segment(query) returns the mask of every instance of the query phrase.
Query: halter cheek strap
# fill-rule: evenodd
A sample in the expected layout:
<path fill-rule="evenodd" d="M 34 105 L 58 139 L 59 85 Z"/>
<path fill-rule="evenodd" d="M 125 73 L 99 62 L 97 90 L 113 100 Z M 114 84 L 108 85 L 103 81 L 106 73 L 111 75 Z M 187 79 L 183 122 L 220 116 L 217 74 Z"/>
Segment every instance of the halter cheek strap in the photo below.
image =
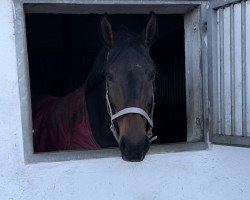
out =
<path fill-rule="evenodd" d="M 142 109 L 137 107 L 130 107 L 123 109 L 113 115 L 112 110 L 108 94 L 108 90 L 107 79 L 106 81 L 106 93 L 107 109 L 109 114 L 111 118 L 111 124 L 110 128 L 114 136 L 118 143 L 120 139 L 116 129 L 114 125 L 113 120 L 117 119 L 118 118 L 127 114 L 138 114 L 144 117 L 147 121 L 150 127 L 148 131 L 147 132 L 147 136 L 150 142 L 155 141 L 153 140 L 157 139 L 157 136 L 153 136 L 152 130 L 153 128 L 153 119 L 154 101 L 154 92 L 153 95 L 152 105 L 151 109 L 150 116 Z"/>

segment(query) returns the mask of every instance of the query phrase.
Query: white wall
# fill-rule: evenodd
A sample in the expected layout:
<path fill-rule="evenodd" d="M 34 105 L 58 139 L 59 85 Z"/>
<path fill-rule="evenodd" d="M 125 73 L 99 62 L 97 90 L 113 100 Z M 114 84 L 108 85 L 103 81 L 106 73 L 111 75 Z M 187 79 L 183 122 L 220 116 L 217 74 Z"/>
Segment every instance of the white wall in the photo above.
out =
<path fill-rule="evenodd" d="M 0 0 L 0 104 L 0 200 L 14 200 L 19 199 L 23 200 L 54 199 L 63 200 L 120 199 L 150 199 L 160 199 L 164 200 L 169 199 L 196 199 L 203 200 L 210 199 L 245 200 L 250 200 L 250 149 L 233 147 L 214 146 L 212 150 L 192 152 L 172 153 L 147 156 L 143 162 L 139 163 L 128 163 L 123 161 L 119 158 L 111 158 L 36 164 L 25 165 L 23 155 L 19 96 L 18 87 L 17 66 L 15 54 L 15 46 L 13 20 L 13 10 L 11 0 Z"/>

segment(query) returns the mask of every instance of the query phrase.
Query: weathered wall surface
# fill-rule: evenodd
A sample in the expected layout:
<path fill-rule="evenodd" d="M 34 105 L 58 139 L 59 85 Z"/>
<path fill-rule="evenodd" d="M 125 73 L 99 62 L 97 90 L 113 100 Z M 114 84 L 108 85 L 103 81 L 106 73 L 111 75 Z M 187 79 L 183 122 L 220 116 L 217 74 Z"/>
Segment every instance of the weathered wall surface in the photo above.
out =
<path fill-rule="evenodd" d="M 14 200 L 18 199 L 25 200 L 56 199 L 60 200 L 121 199 L 160 199 L 164 200 L 169 199 L 204 199 L 224 199 L 241 200 L 250 198 L 250 149 L 233 147 L 215 146 L 210 150 L 204 151 L 162 154 L 148 156 L 142 163 L 128 163 L 123 161 L 119 158 L 109 158 L 73 161 L 48 163 L 31 164 L 27 165 L 24 164 L 19 95 L 18 86 L 17 67 L 15 51 L 14 20 L 14 14 L 11 0 L 0 0 L 0 107 L 0 200 Z"/>

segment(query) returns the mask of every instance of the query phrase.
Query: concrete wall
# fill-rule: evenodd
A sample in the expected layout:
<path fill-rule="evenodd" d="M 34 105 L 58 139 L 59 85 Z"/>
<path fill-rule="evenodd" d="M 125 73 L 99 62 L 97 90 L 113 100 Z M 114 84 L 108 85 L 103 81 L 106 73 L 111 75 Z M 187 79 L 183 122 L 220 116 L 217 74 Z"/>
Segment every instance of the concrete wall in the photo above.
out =
<path fill-rule="evenodd" d="M 20 110 L 16 57 L 15 52 L 15 42 L 13 18 L 14 14 L 11 0 L 0 0 L 0 89 L 1 93 L 0 98 L 0 200 L 14 200 L 18 199 L 25 200 L 51 199 L 56 200 L 109 199 L 150 199 L 160 199 L 164 200 L 169 199 L 200 199 L 204 200 L 209 199 L 229 199 L 236 200 L 250 199 L 250 149 L 244 148 L 220 146 L 215 146 L 210 150 L 191 152 L 173 153 L 149 155 L 142 163 L 128 163 L 123 161 L 119 158 L 109 158 L 34 164 L 25 165 L 24 162 Z"/>

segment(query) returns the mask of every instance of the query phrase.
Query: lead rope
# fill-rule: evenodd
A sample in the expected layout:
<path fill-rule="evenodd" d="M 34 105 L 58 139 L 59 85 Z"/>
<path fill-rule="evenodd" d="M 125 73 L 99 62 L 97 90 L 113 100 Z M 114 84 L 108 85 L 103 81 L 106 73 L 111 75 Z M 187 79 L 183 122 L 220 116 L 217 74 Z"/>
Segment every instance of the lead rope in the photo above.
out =
<path fill-rule="evenodd" d="M 113 120 L 114 120 L 119 117 L 130 113 L 140 114 L 141 115 L 146 119 L 150 126 L 149 130 L 147 132 L 147 136 L 149 140 L 150 143 L 156 139 L 157 139 L 157 135 L 153 136 L 152 130 L 153 128 L 153 120 L 154 102 L 154 93 L 153 91 L 152 100 L 152 106 L 150 114 L 150 116 L 148 116 L 148 115 L 143 109 L 135 107 L 131 107 L 123 109 L 115 114 L 112 113 L 112 110 L 108 94 L 108 87 L 107 78 L 106 81 L 106 95 L 107 109 L 109 114 L 111 118 L 110 117 L 111 124 L 110 128 L 114 136 L 118 143 L 119 143 L 119 137 L 116 129 L 114 125 Z"/>

